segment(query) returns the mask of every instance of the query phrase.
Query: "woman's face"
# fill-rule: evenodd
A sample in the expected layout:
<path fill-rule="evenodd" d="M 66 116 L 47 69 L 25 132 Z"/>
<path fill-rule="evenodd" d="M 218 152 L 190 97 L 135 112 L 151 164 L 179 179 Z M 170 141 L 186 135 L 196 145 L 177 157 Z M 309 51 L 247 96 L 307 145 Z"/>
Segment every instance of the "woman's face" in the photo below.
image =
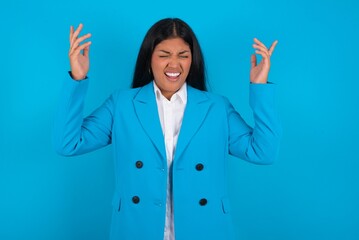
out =
<path fill-rule="evenodd" d="M 170 99 L 172 95 L 180 89 L 185 82 L 189 72 L 191 66 L 192 60 L 192 56 L 191 51 L 189 46 L 183 39 L 179 38 L 174 38 L 170 39 L 164 40 L 157 45 L 154 50 L 152 55 L 151 62 L 151 66 L 152 72 L 154 76 L 154 80 L 164 96 L 168 99 Z"/>

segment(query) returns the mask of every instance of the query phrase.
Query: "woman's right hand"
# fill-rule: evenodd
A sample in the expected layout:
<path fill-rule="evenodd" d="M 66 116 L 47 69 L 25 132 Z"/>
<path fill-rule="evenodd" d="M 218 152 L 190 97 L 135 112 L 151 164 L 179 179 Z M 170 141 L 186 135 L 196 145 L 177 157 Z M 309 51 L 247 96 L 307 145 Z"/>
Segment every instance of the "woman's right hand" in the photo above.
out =
<path fill-rule="evenodd" d="M 80 80 L 85 79 L 89 70 L 89 48 L 91 44 L 91 41 L 81 44 L 83 41 L 91 37 L 91 34 L 89 33 L 81 37 L 78 37 L 83 27 L 83 24 L 80 24 L 76 30 L 75 32 L 73 26 L 70 27 L 70 46 L 69 55 L 71 70 L 71 74 L 73 79 L 76 80 Z"/>

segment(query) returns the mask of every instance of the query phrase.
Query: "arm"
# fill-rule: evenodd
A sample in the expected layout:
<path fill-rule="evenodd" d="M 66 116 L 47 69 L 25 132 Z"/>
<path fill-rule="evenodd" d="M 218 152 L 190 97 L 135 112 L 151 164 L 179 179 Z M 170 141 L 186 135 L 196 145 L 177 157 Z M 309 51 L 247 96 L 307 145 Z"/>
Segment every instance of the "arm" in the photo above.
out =
<path fill-rule="evenodd" d="M 77 155 L 89 152 L 105 146 L 111 143 L 113 117 L 112 113 L 113 105 L 113 98 L 112 96 L 106 100 L 104 104 L 87 117 L 83 118 L 84 101 L 89 81 L 90 80 L 77 81 L 70 79 L 66 79 L 60 95 L 60 101 L 55 118 L 54 125 L 53 143 L 56 150 L 60 155 L 68 156 Z"/>
<path fill-rule="evenodd" d="M 280 139 L 281 133 L 281 129 L 274 101 L 275 84 L 268 84 L 267 81 L 270 68 L 270 58 L 278 42 L 275 40 L 269 49 L 261 42 L 255 38 L 253 48 L 256 49 L 256 53 L 262 56 L 261 62 L 257 65 L 257 59 L 255 54 L 251 55 L 250 88 L 249 100 L 254 116 L 254 128 L 249 127 L 229 103 L 227 112 L 229 124 L 229 153 L 248 161 L 260 164 L 269 164 L 274 161 L 278 153 Z"/>
<path fill-rule="evenodd" d="M 82 154 L 99 148 L 111 143 L 112 116 L 113 102 L 112 97 L 107 100 L 104 104 L 89 116 L 83 119 L 84 98 L 85 98 L 89 80 L 81 80 L 86 78 L 89 68 L 89 47 L 92 42 L 81 43 L 86 39 L 90 38 L 91 34 L 87 34 L 81 37 L 79 35 L 84 25 L 80 24 L 76 31 L 71 25 L 70 30 L 70 36 L 69 40 L 70 44 L 69 56 L 71 69 L 70 75 L 72 79 L 66 79 L 61 93 L 60 102 L 55 119 L 53 141 L 55 149 L 59 154 L 68 156 Z"/>
<path fill-rule="evenodd" d="M 274 102 L 275 84 L 250 84 L 250 106 L 253 111 L 254 119 L 254 126 L 253 128 L 247 125 L 241 117 L 234 109 L 232 105 L 228 102 L 228 106 L 227 110 L 229 126 L 229 150 L 230 154 L 245 160 L 258 164 L 271 164 L 276 158 L 278 154 L 281 132 L 281 128 Z"/>

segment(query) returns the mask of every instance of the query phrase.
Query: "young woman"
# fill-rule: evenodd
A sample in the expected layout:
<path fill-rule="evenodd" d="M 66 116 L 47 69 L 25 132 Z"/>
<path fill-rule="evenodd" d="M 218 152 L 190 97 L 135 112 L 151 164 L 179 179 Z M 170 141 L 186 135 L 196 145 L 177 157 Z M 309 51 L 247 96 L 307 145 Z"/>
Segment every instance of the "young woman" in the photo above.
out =
<path fill-rule="evenodd" d="M 70 33 L 70 48 L 69 55 L 71 68 L 70 77 L 65 81 L 57 116 L 55 122 L 55 146 L 58 153 L 67 156 L 83 154 L 113 143 L 114 150 L 115 184 L 112 222 L 110 239 L 152 240 L 173 239 L 180 240 L 197 239 L 234 239 L 227 190 L 227 159 L 229 154 L 257 164 L 271 164 L 277 155 L 281 131 L 274 103 L 274 84 L 267 83 L 271 55 L 277 43 L 276 40 L 269 49 L 256 38 L 252 47 L 262 56 L 261 62 L 257 65 L 256 54 L 251 56 L 250 87 L 250 105 L 253 110 L 255 123 L 254 129 L 247 125 L 226 98 L 207 92 L 204 71 L 204 62 L 200 46 L 191 28 L 183 20 L 167 18 L 155 23 L 146 34 L 138 55 L 131 89 L 114 92 L 101 106 L 86 118 L 82 117 L 85 94 L 89 81 L 86 77 L 89 69 L 89 49 L 91 42 L 80 44 L 90 37 L 90 33 L 79 37 L 82 25 L 75 30 L 71 26 Z"/>

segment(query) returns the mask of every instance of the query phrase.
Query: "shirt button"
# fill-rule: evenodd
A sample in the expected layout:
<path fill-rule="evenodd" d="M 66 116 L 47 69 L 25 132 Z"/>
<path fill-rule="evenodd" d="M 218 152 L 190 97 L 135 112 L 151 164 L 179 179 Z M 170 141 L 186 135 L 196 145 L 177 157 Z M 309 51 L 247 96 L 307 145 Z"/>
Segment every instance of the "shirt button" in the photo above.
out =
<path fill-rule="evenodd" d="M 141 161 L 136 161 L 135 165 L 137 166 L 135 167 L 139 169 L 143 167 L 143 162 Z"/>
<path fill-rule="evenodd" d="M 197 171 L 202 171 L 204 169 L 204 165 L 200 163 L 198 163 L 195 167 Z"/>
<path fill-rule="evenodd" d="M 205 198 L 201 198 L 203 199 L 200 199 L 199 203 L 201 206 L 205 206 L 207 203 L 207 199 Z"/>
<path fill-rule="evenodd" d="M 132 197 L 132 201 L 134 204 L 138 204 L 140 202 L 140 198 L 138 196 L 134 196 Z"/>

